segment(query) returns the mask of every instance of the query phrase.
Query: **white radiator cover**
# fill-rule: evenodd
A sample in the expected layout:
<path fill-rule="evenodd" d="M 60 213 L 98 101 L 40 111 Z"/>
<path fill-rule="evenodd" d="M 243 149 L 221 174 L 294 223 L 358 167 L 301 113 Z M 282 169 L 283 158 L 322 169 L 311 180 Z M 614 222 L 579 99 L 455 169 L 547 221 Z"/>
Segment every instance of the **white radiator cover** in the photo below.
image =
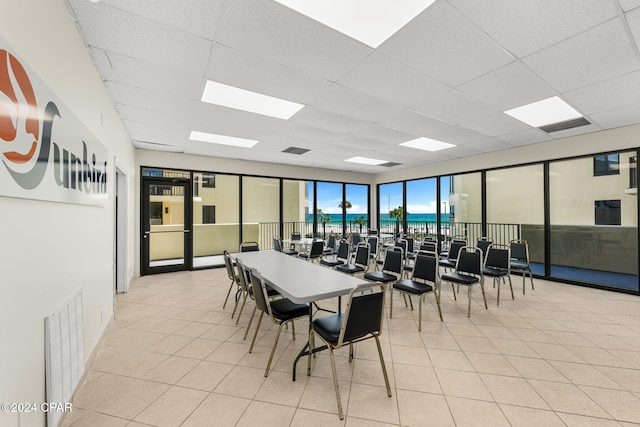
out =
<path fill-rule="evenodd" d="M 70 402 L 72 395 L 84 373 L 85 369 L 83 326 L 82 293 L 79 291 L 74 294 L 54 313 L 45 318 L 46 401 L 60 404 Z M 60 411 L 47 411 L 47 427 L 53 427 L 57 426 L 64 413 Z"/>

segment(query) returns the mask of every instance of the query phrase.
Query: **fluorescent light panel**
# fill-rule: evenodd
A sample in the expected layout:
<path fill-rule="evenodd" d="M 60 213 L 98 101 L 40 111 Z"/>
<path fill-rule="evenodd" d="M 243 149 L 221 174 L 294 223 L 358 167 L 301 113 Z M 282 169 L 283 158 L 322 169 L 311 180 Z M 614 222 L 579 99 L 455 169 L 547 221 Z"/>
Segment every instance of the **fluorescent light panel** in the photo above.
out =
<path fill-rule="evenodd" d="M 389 161 L 376 159 L 357 156 L 345 160 L 345 161 L 350 162 L 368 165 L 376 165 L 374 166 L 381 165 L 387 163 Z"/>
<path fill-rule="evenodd" d="M 196 141 L 212 143 L 246 148 L 252 148 L 259 141 L 228 136 L 209 133 L 196 131 L 191 131 L 189 139 Z"/>
<path fill-rule="evenodd" d="M 582 117 L 582 115 L 557 96 L 542 100 L 506 111 L 506 114 L 534 127 L 539 127 L 547 125 L 566 121 Z"/>
<path fill-rule="evenodd" d="M 205 102 L 231 108 L 283 119 L 288 119 L 305 106 L 304 105 L 235 87 L 208 80 L 205 86 L 201 100 Z"/>
<path fill-rule="evenodd" d="M 453 147 L 456 145 L 448 143 L 428 138 L 420 138 L 402 143 L 400 145 L 412 148 L 417 149 L 433 152 Z"/>
<path fill-rule="evenodd" d="M 435 0 L 405 0 L 399 1 L 377 0 L 277 0 L 276 1 L 292 9 L 355 39 L 371 47 L 376 48 L 428 7 L 433 4 Z"/>

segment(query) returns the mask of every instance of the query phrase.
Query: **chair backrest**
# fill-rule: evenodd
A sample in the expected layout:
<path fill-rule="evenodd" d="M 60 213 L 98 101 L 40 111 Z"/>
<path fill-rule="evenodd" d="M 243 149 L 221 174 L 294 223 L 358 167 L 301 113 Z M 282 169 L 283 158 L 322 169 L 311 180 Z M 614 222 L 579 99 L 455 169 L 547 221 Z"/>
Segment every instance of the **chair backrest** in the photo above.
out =
<path fill-rule="evenodd" d="M 379 334 L 382 329 L 383 318 L 384 314 L 384 306 L 386 287 L 380 283 L 364 283 L 357 286 L 349 293 L 342 326 L 336 347 L 338 348 L 345 342 L 356 340 L 370 334 Z M 373 288 L 379 288 L 380 292 L 369 293 L 364 291 L 375 289 Z"/>
<path fill-rule="evenodd" d="M 291 233 L 291 240 L 301 240 L 301 233 L 299 232 L 295 232 L 295 231 Z"/>
<path fill-rule="evenodd" d="M 353 233 L 351 236 L 351 241 L 352 245 L 356 245 L 360 243 L 362 240 L 362 239 L 359 233 Z"/>
<path fill-rule="evenodd" d="M 253 294 L 257 308 L 265 313 L 270 316 L 271 314 L 270 310 L 270 306 L 264 281 L 264 279 L 257 269 L 253 268 L 249 270 L 251 278 L 251 284 L 253 288 Z"/>
<path fill-rule="evenodd" d="M 282 252 L 282 248 L 281 243 L 279 239 L 275 237 L 273 237 L 273 248 L 275 251 Z"/>
<path fill-rule="evenodd" d="M 330 234 L 328 239 L 326 247 L 331 249 L 335 249 L 336 247 L 336 238 L 335 234 Z"/>
<path fill-rule="evenodd" d="M 487 252 L 488 254 L 488 249 L 492 246 L 492 242 L 490 239 L 484 238 L 479 238 L 477 242 L 476 247 L 480 248 L 482 251 L 486 259 Z"/>
<path fill-rule="evenodd" d="M 460 252 L 461 248 L 465 247 L 467 243 L 463 242 L 454 240 L 449 247 L 448 258 L 452 260 L 457 260 L 459 252 Z"/>
<path fill-rule="evenodd" d="M 504 270 L 509 271 L 510 267 L 510 251 L 509 246 L 493 244 L 489 249 L 486 256 L 485 266 Z"/>
<path fill-rule="evenodd" d="M 259 250 L 259 246 L 257 242 L 242 242 L 240 245 L 240 252 L 260 251 Z"/>
<path fill-rule="evenodd" d="M 378 230 L 374 229 L 370 229 L 368 233 L 369 236 L 377 236 L 378 234 Z"/>
<path fill-rule="evenodd" d="M 225 264 L 229 279 L 235 282 L 236 278 L 236 276 L 235 272 L 233 268 L 233 263 L 230 256 L 229 252 L 226 250 L 223 251 L 223 256 Z"/>
<path fill-rule="evenodd" d="M 378 251 L 378 238 L 375 236 L 371 236 L 367 238 L 370 249 L 370 255 L 374 256 L 377 255 Z"/>
<path fill-rule="evenodd" d="M 512 240 L 509 245 L 511 254 L 509 255 L 513 258 L 523 261 L 529 262 L 529 256 L 528 245 L 526 240 Z"/>
<path fill-rule="evenodd" d="M 411 253 L 414 251 L 415 247 L 414 238 L 412 237 L 405 237 L 405 239 L 407 242 L 407 247 L 406 251 L 407 253 Z"/>
<path fill-rule="evenodd" d="M 470 246 L 465 246 L 460 249 L 457 260 L 456 267 L 456 272 L 477 275 L 482 275 L 483 256 L 482 252 L 479 248 Z"/>
<path fill-rule="evenodd" d="M 337 255 L 336 253 L 336 258 L 348 261 L 348 260 L 350 256 L 350 245 L 348 241 L 344 240 L 342 240 L 339 245 Z"/>
<path fill-rule="evenodd" d="M 436 283 L 438 279 L 438 257 L 435 251 L 419 251 L 416 255 L 415 263 L 413 270 L 412 279 L 416 280 L 417 279 L 434 283 Z"/>
<path fill-rule="evenodd" d="M 362 266 L 367 267 L 369 263 L 369 247 L 368 243 L 364 242 L 360 242 L 356 248 L 356 253 L 355 257 L 354 264 Z"/>
<path fill-rule="evenodd" d="M 434 252 L 436 252 L 437 248 L 437 242 L 433 241 L 423 241 L 420 246 L 419 251 Z"/>
<path fill-rule="evenodd" d="M 321 238 L 320 240 L 315 240 L 313 241 L 309 255 L 310 258 L 319 257 L 323 255 L 324 247 L 324 242 Z"/>
<path fill-rule="evenodd" d="M 383 266 L 382 271 L 385 272 L 387 271 L 398 274 L 402 274 L 403 269 L 404 253 L 402 246 L 395 246 L 387 249 Z"/>
<path fill-rule="evenodd" d="M 403 255 L 405 257 L 407 256 L 408 248 L 408 242 L 406 239 L 402 238 L 396 241 L 395 246 L 402 249 Z"/>
<path fill-rule="evenodd" d="M 250 284 L 250 280 L 248 276 L 248 272 L 244 265 L 240 259 L 236 259 L 237 276 L 239 280 L 241 289 L 246 292 L 249 292 Z"/>
<path fill-rule="evenodd" d="M 423 240 L 423 242 L 433 242 L 437 243 L 437 237 L 435 236 L 425 236 Z"/>

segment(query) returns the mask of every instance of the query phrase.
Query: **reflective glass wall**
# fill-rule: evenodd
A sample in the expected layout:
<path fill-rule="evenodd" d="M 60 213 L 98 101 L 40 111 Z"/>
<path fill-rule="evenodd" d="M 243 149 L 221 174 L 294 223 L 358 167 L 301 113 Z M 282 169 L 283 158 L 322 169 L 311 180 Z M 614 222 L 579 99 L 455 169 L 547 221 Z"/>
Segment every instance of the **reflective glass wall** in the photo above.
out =
<path fill-rule="evenodd" d="M 469 244 L 474 243 L 484 234 L 482 228 L 482 189 L 481 172 L 447 176 L 446 179 L 441 179 L 441 195 L 443 208 L 443 212 L 447 213 L 448 218 L 444 217 L 441 223 L 442 227 L 442 239 L 445 242 L 452 238 L 465 238 Z"/>
<path fill-rule="evenodd" d="M 258 242 L 260 249 L 272 249 L 272 237 L 280 235 L 280 180 L 275 178 L 247 177 L 242 177 L 242 238 L 243 242 Z"/>
<path fill-rule="evenodd" d="M 378 206 L 380 230 L 381 233 L 390 234 L 397 236 L 404 231 L 403 224 L 404 211 L 403 194 L 403 182 L 384 184 L 378 186 Z"/>
<path fill-rule="evenodd" d="M 437 232 L 437 178 L 426 179 L 407 181 L 406 186 L 407 233 L 412 234 L 415 238 L 420 239 L 427 235 L 435 236 Z"/>
<path fill-rule="evenodd" d="M 307 235 L 313 232 L 313 181 L 287 180 L 282 180 L 282 187 L 283 193 L 282 197 L 283 217 L 283 226 L 282 239 L 286 239 L 290 237 L 293 232 L 299 232 L 303 235 Z"/>
<path fill-rule="evenodd" d="M 345 185 L 345 207 L 347 228 L 348 232 L 352 233 L 354 232 L 362 234 L 367 232 L 369 228 L 369 212 L 368 203 L 369 197 L 368 192 L 370 187 L 366 185 L 350 184 Z"/>
<path fill-rule="evenodd" d="M 316 194 L 317 206 L 315 210 L 317 225 L 317 231 L 316 233 L 319 237 L 328 238 L 329 234 L 343 235 L 343 186 L 341 183 L 317 182 L 316 187 Z"/>

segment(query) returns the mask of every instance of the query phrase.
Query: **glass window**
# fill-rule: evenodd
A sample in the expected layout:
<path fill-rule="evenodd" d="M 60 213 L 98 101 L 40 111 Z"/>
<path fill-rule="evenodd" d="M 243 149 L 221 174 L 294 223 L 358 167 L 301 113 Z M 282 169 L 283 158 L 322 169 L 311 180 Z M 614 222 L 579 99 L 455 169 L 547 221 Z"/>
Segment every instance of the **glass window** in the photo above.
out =
<path fill-rule="evenodd" d="M 316 210 L 317 226 L 317 233 L 320 237 L 327 238 L 330 233 L 342 236 L 343 232 L 342 228 L 343 222 L 342 207 L 343 197 L 342 184 L 337 183 L 317 182 L 317 206 Z"/>
<path fill-rule="evenodd" d="M 282 180 L 283 190 L 283 234 L 280 239 L 286 239 L 290 238 L 292 232 L 300 232 L 302 236 L 313 232 L 313 218 L 311 214 L 313 205 L 313 181 L 286 180 Z"/>
<path fill-rule="evenodd" d="M 635 152 L 619 153 L 619 158 L 626 161 L 618 165 L 619 174 L 593 177 L 593 158 L 583 158 L 550 163 L 550 216 L 551 238 L 550 242 L 551 276 L 554 277 L 626 289 L 637 290 L 638 259 L 637 230 L 637 201 L 635 192 L 627 191 L 633 165 L 629 161 L 635 156 Z M 616 226 L 603 224 L 615 222 Z"/>
<path fill-rule="evenodd" d="M 620 159 L 620 154 L 609 154 L 607 155 L 602 155 L 593 157 L 594 163 L 594 176 L 616 175 L 620 173 L 620 169 L 619 165 Z"/>
<path fill-rule="evenodd" d="M 437 181 L 435 178 L 418 180 L 407 181 L 406 185 L 407 211 L 407 232 L 413 235 L 415 239 L 421 240 L 426 235 L 436 235 L 437 220 L 436 216 L 437 202 L 437 196 L 436 191 Z"/>
<path fill-rule="evenodd" d="M 448 208 L 449 216 L 449 224 L 443 218 L 442 225 L 442 232 L 444 241 L 454 237 L 465 238 L 468 243 L 475 243 L 479 237 L 482 237 L 482 196 L 481 173 L 473 173 L 456 175 L 445 177 L 441 179 L 441 197 L 445 206 L 444 213 Z"/>
<path fill-rule="evenodd" d="M 379 208 L 380 216 L 379 220 L 381 233 L 393 234 L 395 236 L 404 231 L 402 226 L 403 216 L 403 182 L 384 184 L 379 186 Z"/>
<path fill-rule="evenodd" d="M 348 229 L 351 232 L 364 233 L 368 231 L 369 225 L 369 216 L 368 212 L 369 200 L 369 185 L 346 184 L 346 217 Z"/>
<path fill-rule="evenodd" d="M 258 242 L 260 249 L 271 249 L 273 245 L 272 238 L 279 235 L 280 227 L 280 180 L 272 178 L 248 177 L 244 176 L 242 180 L 242 240 L 245 242 Z"/>

